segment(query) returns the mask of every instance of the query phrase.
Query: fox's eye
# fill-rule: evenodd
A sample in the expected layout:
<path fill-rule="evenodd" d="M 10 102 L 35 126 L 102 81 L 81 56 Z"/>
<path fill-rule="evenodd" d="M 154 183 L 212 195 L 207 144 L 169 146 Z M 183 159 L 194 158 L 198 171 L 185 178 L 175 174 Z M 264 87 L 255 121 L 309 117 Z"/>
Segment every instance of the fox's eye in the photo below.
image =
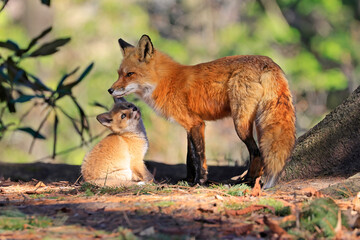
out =
<path fill-rule="evenodd" d="M 126 77 L 129 77 L 133 75 L 135 73 L 133 72 L 128 72 L 126 75 Z"/>
<path fill-rule="evenodd" d="M 126 116 L 126 114 L 122 114 L 121 117 L 121 119 L 124 119 Z"/>

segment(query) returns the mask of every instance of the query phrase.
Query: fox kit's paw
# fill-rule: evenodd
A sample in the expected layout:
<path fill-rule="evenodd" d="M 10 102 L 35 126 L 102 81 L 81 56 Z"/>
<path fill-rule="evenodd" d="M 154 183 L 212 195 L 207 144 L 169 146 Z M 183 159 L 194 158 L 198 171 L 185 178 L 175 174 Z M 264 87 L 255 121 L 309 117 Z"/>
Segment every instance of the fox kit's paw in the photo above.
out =
<path fill-rule="evenodd" d="M 144 180 L 144 181 L 149 182 L 153 182 L 154 180 L 154 179 L 153 175 L 149 175 L 145 177 Z"/>

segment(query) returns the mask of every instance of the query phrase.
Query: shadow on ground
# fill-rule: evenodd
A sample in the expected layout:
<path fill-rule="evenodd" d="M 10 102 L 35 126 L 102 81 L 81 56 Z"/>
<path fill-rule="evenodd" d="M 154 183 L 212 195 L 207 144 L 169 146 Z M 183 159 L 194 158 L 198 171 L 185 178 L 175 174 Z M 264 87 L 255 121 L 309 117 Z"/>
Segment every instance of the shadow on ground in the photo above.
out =
<path fill-rule="evenodd" d="M 65 181 L 72 183 L 76 182 L 80 176 L 80 165 L 74 165 L 62 164 L 40 163 L 18 164 L 11 163 L 0 163 L 0 176 L 6 179 L 10 178 L 13 181 L 30 181 L 33 179 L 39 180 L 44 182 Z M 146 164 L 150 172 L 154 174 L 156 181 L 160 182 L 175 183 L 186 177 L 186 165 L 184 164 L 171 165 L 167 164 L 150 161 L 146 161 Z M 241 175 L 247 168 L 243 166 L 229 167 L 231 166 L 209 166 L 209 181 L 214 182 L 226 182 L 233 177 Z"/>

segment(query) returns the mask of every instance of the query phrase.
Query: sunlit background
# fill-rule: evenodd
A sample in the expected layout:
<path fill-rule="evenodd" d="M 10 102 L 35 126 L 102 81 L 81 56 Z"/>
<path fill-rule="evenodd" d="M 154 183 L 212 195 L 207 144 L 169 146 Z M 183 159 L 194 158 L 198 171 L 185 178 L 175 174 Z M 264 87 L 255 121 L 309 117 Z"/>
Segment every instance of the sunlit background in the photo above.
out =
<path fill-rule="evenodd" d="M 164 52 L 182 64 L 195 64 L 230 55 L 256 54 L 269 56 L 282 67 L 288 78 L 296 109 L 297 121 L 297 136 L 302 134 L 317 123 L 330 111 L 343 101 L 359 85 L 360 37 L 360 2 L 348 0 L 257 0 L 241 0 L 237 1 L 215 0 L 184 1 L 176 0 L 135 1 L 101 0 L 71 0 L 52 1 L 50 7 L 41 4 L 40 0 L 10 0 L 0 15 L 0 41 L 11 39 L 23 46 L 49 26 L 53 26 L 53 31 L 42 41 L 46 42 L 49 38 L 71 37 L 71 41 L 53 55 L 22 61 L 21 66 L 28 71 L 35 74 L 54 89 L 62 75 L 78 67 L 82 70 L 92 62 L 96 63 L 91 72 L 73 91 L 89 118 L 92 137 L 102 133 L 105 129 L 94 119 L 97 114 L 104 112 L 102 108 L 94 106 L 95 101 L 111 108 L 112 98 L 106 91 L 117 78 L 117 70 L 122 58 L 117 41 L 120 37 L 135 45 L 142 34 L 149 34 L 156 49 Z M 83 140 L 75 133 L 70 121 L 59 118 L 57 155 L 55 159 L 50 158 L 53 145 L 52 138 L 53 122 L 49 121 L 40 133 L 48 139 L 35 141 L 34 150 L 29 154 L 32 136 L 24 132 L 7 131 L 0 142 L 0 162 L 27 162 L 42 161 L 58 163 L 80 164 L 85 154 L 101 137 L 86 145 L 79 147 Z M 127 99 L 133 101 L 141 108 L 150 143 L 146 159 L 172 164 L 185 163 L 186 153 L 186 133 L 177 123 L 171 123 L 158 116 L 140 100 L 132 96 Z M 245 145 L 237 138 L 231 119 L 226 119 L 215 122 L 207 122 L 206 135 L 206 153 L 210 165 L 230 165 L 247 163 L 248 155 Z M 38 106 L 19 123 L 20 117 L 33 106 L 31 102 L 17 104 L 17 114 L 11 114 L 5 111 L 4 120 L 8 122 L 15 122 L 14 128 L 19 125 L 32 127 L 36 129 L 44 114 L 43 106 Z M 79 113 L 65 98 L 61 103 L 62 107 L 75 117 Z M 8 55 L 8 51 L 0 48 L 0 55 L 4 57 Z M 5 108 L 2 102 L 0 107 Z"/>

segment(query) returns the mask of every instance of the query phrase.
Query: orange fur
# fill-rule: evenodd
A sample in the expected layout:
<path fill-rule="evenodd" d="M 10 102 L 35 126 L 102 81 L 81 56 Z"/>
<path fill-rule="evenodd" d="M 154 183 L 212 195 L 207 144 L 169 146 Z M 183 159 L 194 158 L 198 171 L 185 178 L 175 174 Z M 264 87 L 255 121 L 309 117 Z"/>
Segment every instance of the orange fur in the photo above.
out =
<path fill-rule="evenodd" d="M 271 187 L 290 154 L 295 141 L 295 117 L 291 94 L 288 88 L 287 81 L 280 67 L 269 58 L 264 56 L 236 56 L 224 57 L 210 62 L 189 66 L 182 65 L 174 61 L 169 57 L 153 48 L 150 38 L 145 35 L 140 40 L 138 46 L 134 47 L 120 39 L 119 42 L 122 48 L 124 58 L 119 69 L 119 77 L 109 90 L 113 91 L 113 96 L 123 96 L 135 92 L 159 114 L 169 119 L 173 119 L 185 128 L 188 133 L 189 140 L 195 150 L 187 149 L 194 154 L 193 160 L 200 156 L 204 174 L 207 168 L 206 163 L 202 138 L 204 138 L 203 128 L 205 120 L 215 120 L 232 116 L 236 131 L 248 148 L 251 162 L 249 176 L 254 179 L 260 175 L 264 169 L 266 186 Z M 259 139 L 260 152 L 252 136 L 254 121 Z M 130 71 L 132 76 L 126 76 Z"/>

